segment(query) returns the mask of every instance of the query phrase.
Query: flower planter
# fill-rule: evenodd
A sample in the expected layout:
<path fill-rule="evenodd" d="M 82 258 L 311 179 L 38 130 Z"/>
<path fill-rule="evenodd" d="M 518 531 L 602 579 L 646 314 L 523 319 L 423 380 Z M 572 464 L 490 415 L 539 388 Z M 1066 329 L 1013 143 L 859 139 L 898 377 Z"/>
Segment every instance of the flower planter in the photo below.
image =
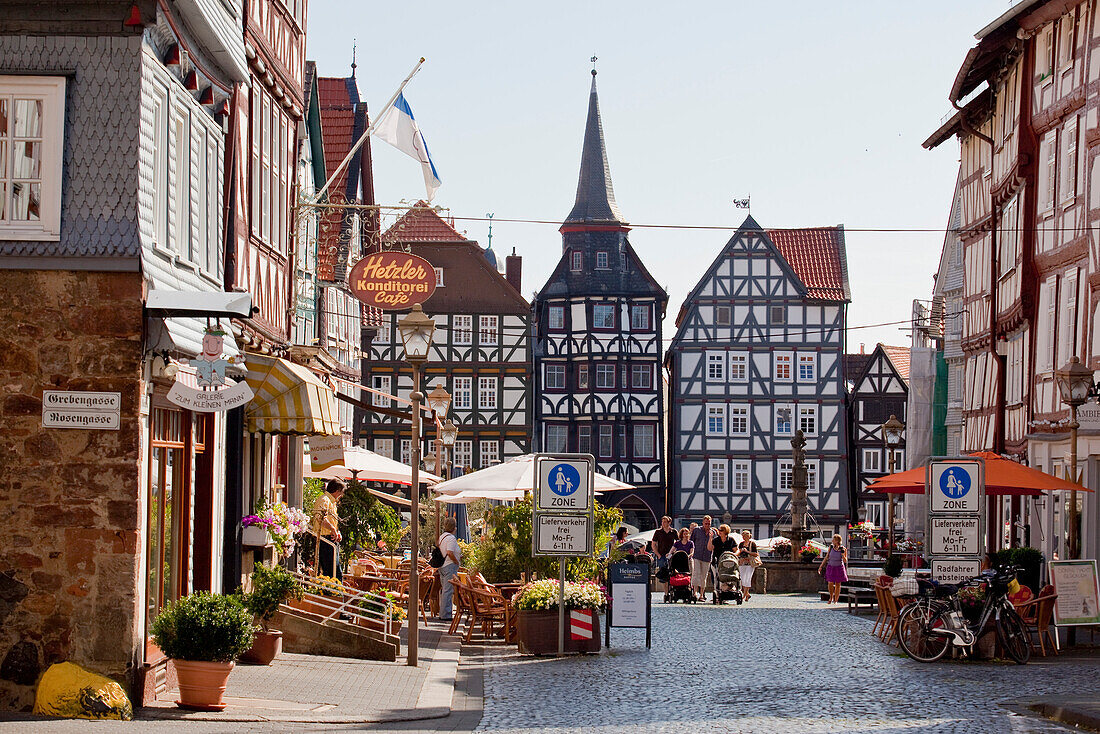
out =
<path fill-rule="evenodd" d="M 254 641 L 252 647 L 242 655 L 241 661 L 263 665 L 269 665 L 282 651 L 282 632 L 278 630 L 260 630 L 255 633 Z"/>
<path fill-rule="evenodd" d="M 242 529 L 242 545 L 248 547 L 261 548 L 270 546 L 274 544 L 273 540 L 267 529 L 259 525 L 250 525 Z"/>
<path fill-rule="evenodd" d="M 519 654 L 546 655 L 556 654 L 558 649 L 558 624 L 559 614 L 557 610 L 543 611 L 531 611 L 519 610 L 517 614 L 517 637 Z M 568 628 L 569 618 L 567 611 L 564 651 L 574 653 L 596 653 L 601 649 L 600 633 L 600 620 L 598 612 L 590 611 L 594 618 L 593 637 L 587 640 L 573 640 Z"/>
<path fill-rule="evenodd" d="M 180 698 L 176 703 L 179 707 L 201 711 L 222 711 L 226 706 L 224 699 L 227 679 L 234 666 L 233 662 L 215 662 L 172 660 L 177 673 Z"/>

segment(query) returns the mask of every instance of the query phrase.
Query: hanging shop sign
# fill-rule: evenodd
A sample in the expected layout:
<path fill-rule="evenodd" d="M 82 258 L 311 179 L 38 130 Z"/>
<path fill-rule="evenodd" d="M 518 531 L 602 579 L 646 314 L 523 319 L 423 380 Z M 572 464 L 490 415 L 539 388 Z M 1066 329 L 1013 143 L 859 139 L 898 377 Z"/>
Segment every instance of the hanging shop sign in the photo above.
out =
<path fill-rule="evenodd" d="M 121 392 L 55 391 L 47 390 L 43 392 L 42 407 L 42 424 L 44 428 L 88 429 L 97 430 L 120 430 L 121 399 Z"/>
<path fill-rule="evenodd" d="M 181 373 L 177 372 L 176 378 L 167 396 L 169 401 L 183 408 L 198 412 L 222 412 L 245 405 L 253 398 L 253 392 L 246 382 L 235 383 L 227 381 L 225 372 L 228 365 L 236 362 L 237 358 L 225 359 L 224 354 L 224 342 L 225 332 L 219 327 L 207 327 L 202 340 L 202 353 L 195 359 L 179 361 L 194 368 L 196 388 L 181 382 Z"/>
<path fill-rule="evenodd" d="M 344 462 L 344 440 L 342 435 L 332 436 L 309 436 L 309 445 L 311 468 L 312 472 L 321 472 L 333 466 L 342 466 Z"/>
<path fill-rule="evenodd" d="M 435 268 L 424 258 L 401 251 L 384 251 L 366 255 L 354 265 L 348 276 L 348 285 L 353 294 L 364 304 L 384 310 L 404 310 L 428 300 L 434 292 L 436 285 Z"/>

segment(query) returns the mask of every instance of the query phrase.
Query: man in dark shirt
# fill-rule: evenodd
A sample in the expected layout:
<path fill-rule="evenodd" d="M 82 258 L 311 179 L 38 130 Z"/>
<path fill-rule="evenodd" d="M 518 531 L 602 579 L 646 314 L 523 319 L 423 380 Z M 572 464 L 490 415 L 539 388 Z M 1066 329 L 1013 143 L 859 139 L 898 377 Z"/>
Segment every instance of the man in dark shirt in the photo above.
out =
<path fill-rule="evenodd" d="M 667 565 L 668 561 L 668 557 L 672 550 L 673 544 L 677 538 L 677 532 L 672 528 L 670 516 L 664 516 L 661 520 L 661 527 L 654 531 L 653 538 L 651 542 L 652 551 L 656 557 L 656 563 L 659 568 Z"/>
<path fill-rule="evenodd" d="M 691 539 L 694 544 L 694 548 L 692 560 L 692 585 L 695 589 L 697 598 L 702 601 L 706 587 L 709 581 L 712 553 L 709 546 L 710 540 L 718 533 L 712 526 L 712 519 L 710 515 L 705 515 L 701 525 L 692 530 Z"/>

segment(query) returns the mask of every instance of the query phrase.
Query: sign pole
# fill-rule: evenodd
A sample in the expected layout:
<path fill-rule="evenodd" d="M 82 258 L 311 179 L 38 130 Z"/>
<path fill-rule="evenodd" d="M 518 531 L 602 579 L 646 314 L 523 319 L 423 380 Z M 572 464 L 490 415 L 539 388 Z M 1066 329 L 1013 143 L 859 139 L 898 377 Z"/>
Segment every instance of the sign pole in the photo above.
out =
<path fill-rule="evenodd" d="M 566 619 L 564 593 L 565 595 L 565 557 L 559 557 L 559 619 L 558 642 L 558 657 L 564 656 Z"/>

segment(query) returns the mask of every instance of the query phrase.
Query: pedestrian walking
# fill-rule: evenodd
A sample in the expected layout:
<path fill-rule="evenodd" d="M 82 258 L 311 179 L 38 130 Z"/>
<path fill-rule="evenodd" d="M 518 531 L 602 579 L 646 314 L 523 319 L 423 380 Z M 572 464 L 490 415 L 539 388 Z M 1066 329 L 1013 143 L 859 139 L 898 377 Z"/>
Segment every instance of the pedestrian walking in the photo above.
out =
<path fill-rule="evenodd" d="M 667 567 L 669 557 L 672 552 L 674 544 L 677 538 L 677 532 L 672 528 L 670 516 L 665 515 L 661 520 L 661 527 L 654 531 L 653 538 L 651 542 L 651 548 L 656 560 L 656 565 L 658 569 Z"/>
<path fill-rule="evenodd" d="M 719 587 L 718 563 L 723 553 L 734 552 L 737 547 L 736 540 L 730 536 L 730 527 L 726 524 L 721 524 L 718 529 L 717 534 L 711 537 L 708 547 L 711 553 L 711 574 L 713 581 L 713 604 L 721 604 L 721 595 Z"/>
<path fill-rule="evenodd" d="M 443 530 L 437 541 L 440 551 L 444 558 L 443 564 L 437 571 L 440 582 L 440 596 L 439 621 L 451 621 L 453 617 L 452 603 L 454 587 L 450 582 L 457 572 L 461 564 L 461 549 L 455 536 L 456 522 L 454 517 L 448 516 L 443 519 Z"/>
<path fill-rule="evenodd" d="M 848 581 L 846 566 L 848 559 L 847 548 L 842 545 L 842 535 L 834 534 L 831 545 L 828 549 L 824 559 L 819 567 L 819 574 L 824 574 L 829 589 L 829 604 L 838 603 L 842 584 Z"/>
<path fill-rule="evenodd" d="M 694 545 L 692 557 L 692 585 L 695 590 L 698 599 L 702 601 L 705 595 L 705 591 L 711 570 L 712 553 L 710 549 L 710 541 L 718 532 L 712 527 L 712 519 L 710 515 L 704 515 L 702 525 L 695 527 L 690 536 L 691 540 Z"/>
<path fill-rule="evenodd" d="M 690 558 L 694 550 L 694 544 L 690 538 L 691 530 L 686 527 L 679 529 L 678 538 L 674 543 L 672 552 L 681 551 L 685 552 Z"/>
<path fill-rule="evenodd" d="M 612 550 L 622 544 L 625 540 L 628 534 L 628 529 L 624 526 L 620 526 L 613 537 L 608 543 L 607 549 L 609 558 Z"/>
<path fill-rule="evenodd" d="M 339 559 L 339 544 L 342 540 L 342 535 L 339 529 L 338 503 L 346 491 L 346 485 L 340 479 L 332 479 L 327 482 L 325 490 L 315 501 L 311 516 L 311 525 L 315 540 L 315 551 L 318 574 L 332 578 L 343 579 Z"/>
<path fill-rule="evenodd" d="M 752 539 L 752 533 L 748 529 L 741 532 L 742 539 L 738 546 L 739 571 L 741 579 L 743 600 L 747 601 L 751 596 L 751 589 L 754 570 L 761 563 L 757 545 Z"/>

